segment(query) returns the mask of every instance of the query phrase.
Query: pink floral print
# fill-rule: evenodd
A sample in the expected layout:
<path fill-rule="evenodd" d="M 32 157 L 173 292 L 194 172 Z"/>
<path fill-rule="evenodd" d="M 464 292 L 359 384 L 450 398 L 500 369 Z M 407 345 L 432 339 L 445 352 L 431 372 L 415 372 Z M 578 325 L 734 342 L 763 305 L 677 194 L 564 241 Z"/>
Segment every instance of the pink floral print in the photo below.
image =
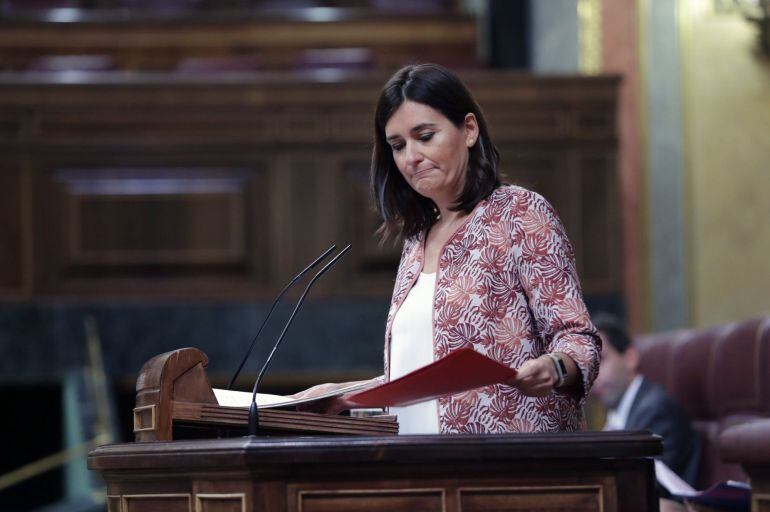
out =
<path fill-rule="evenodd" d="M 561 223 L 551 205 L 539 195 L 520 187 L 506 185 L 498 188 L 485 200 L 479 203 L 441 251 L 438 264 L 433 312 L 434 360 L 460 348 L 469 347 L 514 368 L 547 352 L 567 353 L 579 367 L 582 380 L 579 395 L 556 391 L 545 397 L 527 397 L 512 387 L 500 384 L 438 399 L 440 433 L 490 433 L 577 430 L 584 427 L 582 405 L 598 372 L 601 345 L 584 304 L 574 262 L 574 255 Z M 424 255 L 424 235 L 405 242 L 386 326 L 385 347 L 385 376 L 389 375 L 390 336 L 393 318 L 422 270 Z"/>

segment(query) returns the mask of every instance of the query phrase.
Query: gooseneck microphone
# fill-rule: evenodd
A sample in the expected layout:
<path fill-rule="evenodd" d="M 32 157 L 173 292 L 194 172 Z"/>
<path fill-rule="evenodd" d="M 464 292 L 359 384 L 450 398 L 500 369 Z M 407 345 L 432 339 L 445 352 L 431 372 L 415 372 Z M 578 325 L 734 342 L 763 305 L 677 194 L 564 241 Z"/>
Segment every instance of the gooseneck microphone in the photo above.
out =
<path fill-rule="evenodd" d="M 334 265 L 350 250 L 351 246 L 350 244 L 343 249 L 319 271 L 315 275 L 306 286 L 295 307 L 278 338 L 258 375 L 253 387 L 252 400 L 249 411 L 248 426 L 248 434 L 251 436 L 257 436 L 259 425 L 259 418 L 258 407 L 256 402 L 257 392 L 262 379 L 275 353 L 308 293 L 315 282 Z"/>
<path fill-rule="evenodd" d="M 285 293 L 303 276 L 327 257 L 332 252 L 337 248 L 334 244 L 311 263 L 297 275 L 283 288 L 274 301 L 268 313 L 251 342 L 237 369 L 229 382 L 227 389 L 231 390 L 245 363 L 248 359 L 255 345 L 257 340 L 272 314 L 278 303 Z"/>

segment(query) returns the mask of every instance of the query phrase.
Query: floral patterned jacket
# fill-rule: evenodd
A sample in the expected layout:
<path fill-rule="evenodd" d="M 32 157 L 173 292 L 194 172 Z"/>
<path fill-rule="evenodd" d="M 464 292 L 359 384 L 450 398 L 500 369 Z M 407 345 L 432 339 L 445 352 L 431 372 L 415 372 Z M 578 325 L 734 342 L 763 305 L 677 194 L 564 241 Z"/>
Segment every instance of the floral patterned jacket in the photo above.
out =
<path fill-rule="evenodd" d="M 555 211 L 542 196 L 517 186 L 503 185 L 476 206 L 464 223 L 442 248 L 439 256 L 433 312 L 434 360 L 466 345 L 513 368 L 548 352 L 560 352 L 570 355 L 583 375 L 579 394 L 556 391 L 542 398 L 528 397 L 508 385 L 494 385 L 438 399 L 440 433 L 488 433 L 577 430 L 584 427 L 582 405 L 598 372 L 601 344 L 584 304 L 575 268 L 573 251 Z M 390 338 L 393 319 L 423 267 L 424 245 L 422 235 L 405 242 L 386 326 L 385 349 L 385 377 L 389 377 Z"/>

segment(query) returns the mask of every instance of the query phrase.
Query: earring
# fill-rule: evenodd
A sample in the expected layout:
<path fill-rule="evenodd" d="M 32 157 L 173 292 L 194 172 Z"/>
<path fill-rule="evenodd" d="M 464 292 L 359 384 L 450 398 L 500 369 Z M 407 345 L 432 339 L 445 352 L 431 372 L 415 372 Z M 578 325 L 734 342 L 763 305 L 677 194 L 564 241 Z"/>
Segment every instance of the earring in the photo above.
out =
<path fill-rule="evenodd" d="M 467 141 L 467 145 L 468 147 L 472 147 L 474 145 L 475 141 L 472 139 L 468 139 Z"/>

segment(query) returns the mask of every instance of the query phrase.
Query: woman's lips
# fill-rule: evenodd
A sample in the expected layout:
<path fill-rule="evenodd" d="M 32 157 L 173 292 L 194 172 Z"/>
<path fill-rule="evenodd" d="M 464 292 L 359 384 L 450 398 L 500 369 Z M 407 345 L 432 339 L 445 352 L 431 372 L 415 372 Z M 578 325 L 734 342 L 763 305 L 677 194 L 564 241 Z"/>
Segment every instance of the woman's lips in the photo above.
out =
<path fill-rule="evenodd" d="M 412 178 L 416 179 L 421 177 L 428 173 L 429 172 L 435 169 L 435 167 L 430 167 L 428 168 L 416 171 L 412 174 Z"/>

